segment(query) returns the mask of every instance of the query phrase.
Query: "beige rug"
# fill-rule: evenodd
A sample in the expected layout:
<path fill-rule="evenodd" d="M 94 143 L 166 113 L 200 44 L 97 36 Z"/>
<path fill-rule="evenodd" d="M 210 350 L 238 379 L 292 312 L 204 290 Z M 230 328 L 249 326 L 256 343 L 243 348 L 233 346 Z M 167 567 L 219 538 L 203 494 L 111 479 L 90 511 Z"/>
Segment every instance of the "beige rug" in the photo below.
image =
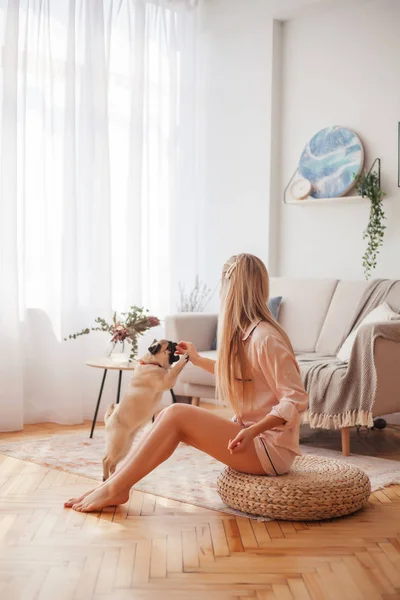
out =
<path fill-rule="evenodd" d="M 239 514 L 224 505 L 220 498 L 216 489 L 217 476 L 223 468 L 221 463 L 191 447 L 181 444 L 173 456 L 135 486 L 137 490 L 205 508 L 235 514 Z M 34 462 L 43 466 L 81 475 L 100 481 L 102 477 L 101 461 L 104 450 L 104 431 L 96 431 L 93 440 L 90 440 L 87 433 L 59 434 L 39 440 L 29 438 L 25 441 L 0 442 L 0 453 L 23 460 Z M 339 452 L 303 445 L 302 449 L 303 453 L 343 460 L 364 470 L 370 478 L 373 492 L 388 485 L 400 483 L 400 462 L 359 455 L 355 455 L 345 458 Z"/>

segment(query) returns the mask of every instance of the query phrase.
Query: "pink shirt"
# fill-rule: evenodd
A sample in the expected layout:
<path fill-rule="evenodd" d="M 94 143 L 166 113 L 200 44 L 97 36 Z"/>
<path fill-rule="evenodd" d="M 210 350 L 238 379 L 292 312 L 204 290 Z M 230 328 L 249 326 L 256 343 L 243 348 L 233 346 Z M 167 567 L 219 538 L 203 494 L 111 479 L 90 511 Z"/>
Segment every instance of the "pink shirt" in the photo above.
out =
<path fill-rule="evenodd" d="M 287 449 L 299 455 L 299 432 L 301 416 L 308 406 L 308 395 L 305 389 L 297 367 L 296 359 L 289 350 L 283 337 L 273 326 L 266 322 L 262 321 L 250 324 L 244 337 L 246 354 L 253 370 L 254 394 L 254 401 L 252 406 L 244 408 L 241 420 L 244 426 L 249 426 L 261 420 L 267 415 L 273 415 L 284 419 L 286 423 L 268 431 L 268 436 L 260 435 L 268 438 L 268 442 L 275 446 Z"/>

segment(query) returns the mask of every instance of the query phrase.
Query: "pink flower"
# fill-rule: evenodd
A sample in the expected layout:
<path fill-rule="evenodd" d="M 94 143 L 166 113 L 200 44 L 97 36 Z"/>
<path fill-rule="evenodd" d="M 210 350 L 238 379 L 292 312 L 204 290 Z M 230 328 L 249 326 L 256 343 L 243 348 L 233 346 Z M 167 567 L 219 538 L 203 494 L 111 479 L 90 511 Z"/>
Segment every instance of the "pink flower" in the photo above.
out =
<path fill-rule="evenodd" d="M 123 341 L 127 338 L 128 334 L 128 330 L 122 325 L 120 324 L 116 324 L 112 329 L 111 334 L 112 332 L 112 336 L 111 340 L 112 342 Z"/>
<path fill-rule="evenodd" d="M 149 316 L 148 319 L 148 323 L 150 328 L 153 327 L 160 325 L 160 321 L 157 317 L 151 316 Z"/>

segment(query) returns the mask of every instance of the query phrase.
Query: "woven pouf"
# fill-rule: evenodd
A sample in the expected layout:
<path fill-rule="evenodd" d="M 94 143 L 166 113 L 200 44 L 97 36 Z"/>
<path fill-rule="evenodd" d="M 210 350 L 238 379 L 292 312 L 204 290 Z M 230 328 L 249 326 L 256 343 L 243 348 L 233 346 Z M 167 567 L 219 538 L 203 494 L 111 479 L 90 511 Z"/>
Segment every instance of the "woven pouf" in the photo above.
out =
<path fill-rule="evenodd" d="M 276 477 L 249 475 L 225 468 L 218 477 L 217 484 L 218 491 L 225 504 L 234 509 L 250 514 L 282 520 L 301 521 L 323 520 L 350 514 L 362 508 L 371 493 L 370 479 L 362 470 L 339 460 L 333 460 L 310 455 L 296 458 L 289 474 Z"/>

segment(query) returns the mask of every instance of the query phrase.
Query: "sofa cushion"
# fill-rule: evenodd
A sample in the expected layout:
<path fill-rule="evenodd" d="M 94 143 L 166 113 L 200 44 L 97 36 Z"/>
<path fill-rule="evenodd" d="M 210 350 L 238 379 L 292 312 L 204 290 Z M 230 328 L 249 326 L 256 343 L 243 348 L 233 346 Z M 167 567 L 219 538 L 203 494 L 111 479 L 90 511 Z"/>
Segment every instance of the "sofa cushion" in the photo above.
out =
<path fill-rule="evenodd" d="M 271 277 L 270 282 L 270 296 L 282 296 L 279 315 L 279 321 L 289 336 L 295 352 L 313 352 L 322 328 L 337 283 L 337 279 L 299 279 L 281 277 L 277 278 Z"/>
<path fill-rule="evenodd" d="M 336 355 L 345 335 L 347 333 L 363 294 L 369 284 L 367 281 L 343 280 L 339 281 L 332 299 L 320 334 L 315 349 L 318 353 L 330 355 Z"/>
<path fill-rule="evenodd" d="M 183 370 L 179 377 L 179 381 L 184 383 L 188 383 L 201 385 L 208 386 L 215 386 L 215 376 L 212 374 L 194 365 L 190 361 Z M 200 352 L 201 356 L 215 360 L 217 359 L 217 351 L 206 351 L 204 352 Z"/>
<path fill-rule="evenodd" d="M 329 307 L 327 315 L 315 348 L 316 352 L 331 355 L 336 355 L 353 320 L 363 294 L 370 282 L 366 281 L 348 280 L 341 280 L 338 284 Z M 393 310 L 400 313 L 400 281 L 396 281 L 387 295 L 386 301 Z"/>
<path fill-rule="evenodd" d="M 365 325 L 374 323 L 383 322 L 400 319 L 400 314 L 392 310 L 387 303 L 383 303 L 367 314 L 361 322 L 348 336 L 341 347 L 337 355 L 338 359 L 344 362 L 348 362 L 350 359 L 351 352 L 355 342 L 356 336 L 360 328 Z"/>
<path fill-rule="evenodd" d="M 391 288 L 386 298 L 386 301 L 393 310 L 397 312 L 400 312 L 400 281 L 396 281 L 392 287 Z"/>
<path fill-rule="evenodd" d="M 198 350 L 209 350 L 216 333 L 218 314 L 184 312 L 170 315 L 165 318 L 165 338 L 177 342 L 183 340 L 191 341 Z"/>
<path fill-rule="evenodd" d="M 269 309 L 271 312 L 275 320 L 278 320 L 279 316 L 279 311 L 282 299 L 282 296 L 274 296 L 269 299 L 268 304 Z"/>

